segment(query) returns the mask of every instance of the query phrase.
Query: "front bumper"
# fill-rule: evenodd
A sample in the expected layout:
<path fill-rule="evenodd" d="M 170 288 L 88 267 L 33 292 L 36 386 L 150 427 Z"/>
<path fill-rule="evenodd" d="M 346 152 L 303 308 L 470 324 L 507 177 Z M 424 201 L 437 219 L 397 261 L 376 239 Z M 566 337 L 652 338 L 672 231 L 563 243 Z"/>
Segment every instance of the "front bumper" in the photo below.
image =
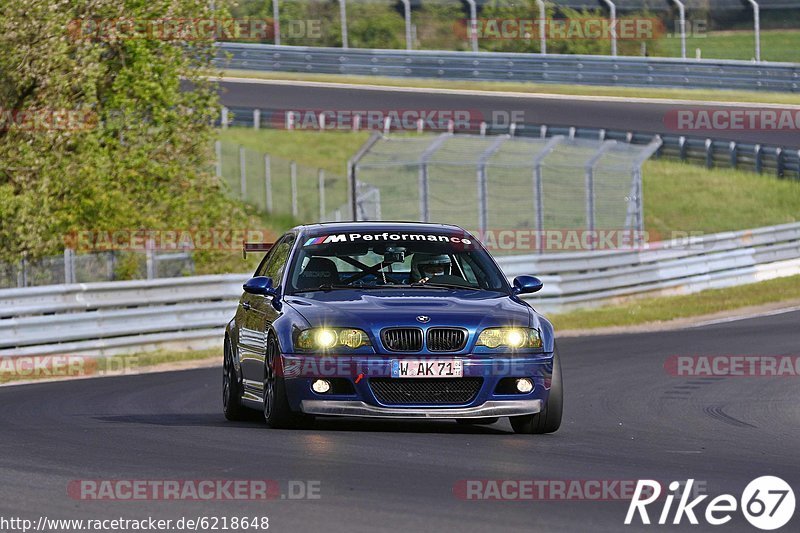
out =
<path fill-rule="evenodd" d="M 466 403 L 389 403 L 378 395 L 371 385 L 372 378 L 391 378 L 390 360 L 404 356 L 318 356 L 283 353 L 282 358 L 287 399 L 292 410 L 313 415 L 426 419 L 481 418 L 528 415 L 541 412 L 548 401 L 553 359 L 552 353 L 521 354 L 510 357 L 504 354 L 492 356 L 472 354 L 449 356 L 463 360 L 464 377 L 481 378 L 481 384 L 476 394 Z M 316 378 L 334 378 L 347 383 L 348 392 L 318 394 L 312 390 L 311 385 Z M 526 377 L 532 380 L 534 387 L 530 393 L 510 393 L 501 387 L 501 379 Z M 421 356 L 405 356 L 410 359 Z"/>
<path fill-rule="evenodd" d="M 464 418 L 477 418 L 511 416 L 535 414 L 541 412 L 543 403 L 541 399 L 532 400 L 512 400 L 488 401 L 479 406 L 463 408 L 423 408 L 381 407 L 370 405 L 362 401 L 334 400 L 301 400 L 301 408 L 304 413 L 318 415 L 388 418 L 429 419 Z"/>

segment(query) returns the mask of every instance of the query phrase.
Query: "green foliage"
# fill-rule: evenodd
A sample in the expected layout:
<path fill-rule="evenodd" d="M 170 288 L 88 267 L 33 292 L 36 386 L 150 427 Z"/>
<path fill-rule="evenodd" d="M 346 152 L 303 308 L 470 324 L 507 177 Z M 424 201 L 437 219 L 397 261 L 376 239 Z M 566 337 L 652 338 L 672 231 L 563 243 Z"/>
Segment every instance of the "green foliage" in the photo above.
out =
<path fill-rule="evenodd" d="M 247 218 L 243 211 L 221 193 L 222 187 L 211 171 L 212 124 L 218 110 L 217 95 L 205 76 L 210 73 L 211 41 L 201 38 L 183 42 L 139 35 L 133 38 L 117 34 L 81 34 L 75 30 L 90 19 L 112 20 L 124 17 L 135 21 L 210 17 L 205 0 L 15 0 L 6 4 L 0 18 L 0 112 L 7 111 L 6 120 L 30 111 L 46 117 L 65 111 L 79 117 L 71 127 L 29 126 L 6 122 L 0 131 L 0 261 L 16 261 L 23 254 L 32 259 L 62 252 L 65 236 L 74 231 L 89 230 L 242 227 Z M 188 83 L 194 90 L 181 90 Z"/>

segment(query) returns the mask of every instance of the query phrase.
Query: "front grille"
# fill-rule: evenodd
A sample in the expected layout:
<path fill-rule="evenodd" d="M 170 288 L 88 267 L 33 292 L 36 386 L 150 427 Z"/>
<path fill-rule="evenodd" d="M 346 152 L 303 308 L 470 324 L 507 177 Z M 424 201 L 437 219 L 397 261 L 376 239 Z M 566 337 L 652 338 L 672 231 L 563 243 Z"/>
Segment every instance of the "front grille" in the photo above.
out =
<path fill-rule="evenodd" d="M 379 402 L 386 405 L 433 404 L 431 405 L 465 404 L 471 402 L 477 395 L 484 379 L 480 377 L 466 377 L 464 378 L 374 378 L 369 381 L 370 388 Z"/>
<path fill-rule="evenodd" d="M 416 352 L 422 349 L 422 341 L 423 337 L 421 329 L 417 328 L 392 328 L 383 330 L 381 334 L 382 341 L 387 350 L 398 352 Z"/>
<path fill-rule="evenodd" d="M 462 349 L 466 343 L 467 335 L 465 330 L 454 328 L 430 328 L 427 334 L 427 347 L 430 352 L 447 352 L 458 351 Z"/>

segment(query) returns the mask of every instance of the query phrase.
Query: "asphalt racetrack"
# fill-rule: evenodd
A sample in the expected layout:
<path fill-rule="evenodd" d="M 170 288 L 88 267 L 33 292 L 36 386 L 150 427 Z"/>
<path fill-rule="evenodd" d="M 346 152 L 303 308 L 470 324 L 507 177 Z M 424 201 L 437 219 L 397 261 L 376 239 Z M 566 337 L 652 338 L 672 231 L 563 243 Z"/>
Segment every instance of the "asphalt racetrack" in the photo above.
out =
<path fill-rule="evenodd" d="M 676 110 L 688 109 L 692 110 L 730 108 L 750 110 L 764 107 L 758 104 L 739 104 L 735 106 L 645 102 L 614 99 L 584 99 L 566 96 L 552 97 L 532 95 L 521 97 L 487 94 L 437 93 L 433 91 L 408 91 L 377 88 L 307 85 L 296 82 L 272 82 L 261 80 L 241 80 L 236 82 L 224 81 L 220 83 L 221 102 L 225 105 L 280 110 L 348 111 L 371 110 L 465 110 L 490 122 L 494 112 L 502 112 L 501 117 L 509 117 L 515 111 L 525 123 L 613 129 L 701 137 L 785 146 L 800 146 L 800 136 L 795 132 L 784 130 L 766 130 L 738 129 L 707 131 L 678 131 L 672 129 Z"/>
<path fill-rule="evenodd" d="M 270 430 L 260 421 L 229 423 L 221 414 L 221 369 L 210 369 L 5 387 L 0 389 L 0 515 L 32 518 L 148 518 L 269 516 L 270 531 L 314 532 L 437 531 L 644 531 L 649 530 L 756 531 L 738 511 L 725 526 L 669 526 L 622 525 L 629 501 L 495 501 L 467 500 L 457 496 L 464 480 L 633 480 L 650 478 L 663 481 L 697 479 L 711 496 L 729 492 L 738 498 L 749 481 L 763 475 L 779 475 L 796 489 L 800 484 L 800 393 L 797 377 L 680 378 L 665 372 L 665 362 L 672 355 L 797 355 L 799 311 L 678 331 L 561 339 L 560 345 L 565 383 L 565 421 L 558 433 L 542 436 L 514 435 L 505 419 L 492 426 L 463 426 L 451 421 L 417 422 L 319 420 L 312 430 Z M 319 481 L 319 499 L 255 501 L 83 501 L 67 493 L 71 480 L 270 479 L 278 482 L 285 496 L 290 481 Z M 781 531 L 798 531 L 798 513 Z M 657 521 L 661 503 L 649 513 Z"/>

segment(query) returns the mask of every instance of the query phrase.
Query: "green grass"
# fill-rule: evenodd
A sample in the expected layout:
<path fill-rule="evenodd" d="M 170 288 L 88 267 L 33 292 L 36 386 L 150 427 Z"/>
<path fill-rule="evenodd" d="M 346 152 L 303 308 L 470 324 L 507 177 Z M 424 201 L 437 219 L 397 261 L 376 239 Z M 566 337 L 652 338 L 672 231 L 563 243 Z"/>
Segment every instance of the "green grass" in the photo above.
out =
<path fill-rule="evenodd" d="M 219 139 L 262 152 L 268 152 L 273 156 L 288 160 L 294 160 L 299 163 L 316 168 L 322 168 L 329 172 L 341 175 L 346 174 L 346 162 L 364 143 L 369 137 L 369 132 L 346 132 L 290 131 L 274 129 L 263 129 L 256 131 L 249 128 L 230 128 L 219 132 Z"/>
<path fill-rule="evenodd" d="M 672 231 L 698 231 L 706 233 L 744 229 L 800 221 L 800 181 L 780 180 L 772 175 L 725 169 L 707 169 L 701 166 L 666 160 L 651 160 L 645 163 L 643 170 L 643 192 L 646 230 L 657 233 L 666 233 Z"/>
<path fill-rule="evenodd" d="M 557 330 L 595 329 L 604 327 L 625 326 L 666 321 L 679 318 L 692 317 L 751 306 L 796 299 L 800 299 L 800 276 L 793 276 L 722 289 L 712 289 L 689 295 L 672 296 L 641 299 L 622 304 L 592 309 L 578 310 L 549 316 Z"/>
<path fill-rule="evenodd" d="M 18 381 L 91 376 L 98 376 L 110 373 L 136 373 L 137 371 L 162 364 L 199 360 L 221 355 L 221 349 L 214 349 L 187 351 L 159 351 L 103 357 L 81 358 L 72 355 L 69 360 L 72 364 L 56 357 L 52 362 L 51 372 L 38 372 L 30 375 L 25 372 L 15 372 L 15 365 L 11 364 L 12 358 L 2 358 L 0 366 L 0 384 Z"/>
<path fill-rule="evenodd" d="M 608 86 L 589 86 L 535 83 L 531 82 L 510 82 L 466 81 L 368 76 L 301 73 L 243 71 L 244 70 L 226 70 L 221 73 L 225 76 L 256 79 L 323 82 L 344 84 L 465 90 L 470 91 L 501 91 L 538 94 L 582 95 L 627 98 L 649 98 L 723 102 L 798 104 L 797 94 L 774 92 L 763 92 L 734 90 L 698 89 L 639 88 Z"/>
<path fill-rule="evenodd" d="M 711 32 L 703 36 L 687 37 L 686 43 L 687 57 L 695 58 L 695 49 L 700 48 L 702 59 L 727 59 L 750 60 L 755 57 L 754 48 L 755 44 L 753 31 L 727 31 L 725 32 Z M 765 61 L 786 62 L 800 63 L 800 31 L 794 30 L 769 30 L 761 32 L 761 59 Z M 681 38 L 675 37 L 662 39 L 659 43 L 657 55 L 668 57 L 680 57 Z"/>

